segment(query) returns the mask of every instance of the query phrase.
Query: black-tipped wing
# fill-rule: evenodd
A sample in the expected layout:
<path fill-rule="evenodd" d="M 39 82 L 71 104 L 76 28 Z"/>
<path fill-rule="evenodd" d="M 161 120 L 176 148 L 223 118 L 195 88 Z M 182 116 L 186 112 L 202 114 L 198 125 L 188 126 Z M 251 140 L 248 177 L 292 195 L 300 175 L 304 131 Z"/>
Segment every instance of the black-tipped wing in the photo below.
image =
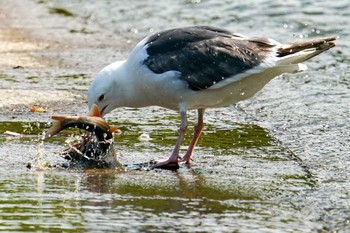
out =
<path fill-rule="evenodd" d="M 221 29 L 210 27 L 188 27 L 186 28 L 181 28 L 164 31 L 150 36 L 146 42 L 148 57 L 144 62 L 154 73 L 161 73 L 172 70 L 180 71 L 182 75 L 180 78 L 186 81 L 191 89 L 196 90 L 205 89 L 221 81 L 259 65 L 262 61 L 275 45 L 267 39 L 242 37 Z"/>

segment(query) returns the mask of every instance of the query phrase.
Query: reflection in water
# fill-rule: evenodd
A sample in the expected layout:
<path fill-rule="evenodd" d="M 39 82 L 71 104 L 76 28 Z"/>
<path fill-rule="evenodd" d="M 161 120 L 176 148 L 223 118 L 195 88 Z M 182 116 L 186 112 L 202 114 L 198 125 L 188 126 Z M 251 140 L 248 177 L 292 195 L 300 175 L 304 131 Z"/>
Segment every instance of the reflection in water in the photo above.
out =
<path fill-rule="evenodd" d="M 16 223 L 19 219 L 26 224 L 20 226 L 12 225 L 10 220 L 7 225 L 17 229 L 28 230 L 63 229 L 68 232 L 73 231 L 83 232 L 88 229 L 111 230 L 156 230 L 161 231 L 170 227 L 173 230 L 188 230 L 195 227 L 204 231 L 210 231 L 219 226 L 224 230 L 232 227 L 232 219 L 241 219 L 237 226 L 243 227 L 251 221 L 250 216 L 256 216 L 265 217 L 260 214 L 269 210 L 270 206 L 266 205 L 260 192 L 254 192 L 248 181 L 246 185 L 239 184 L 236 177 L 231 180 L 230 188 L 211 185 L 212 171 L 196 167 L 198 168 L 181 168 L 178 172 L 166 171 L 141 171 L 119 172 L 111 170 L 65 171 L 33 171 L 36 180 L 22 180 L 13 194 L 22 193 L 14 200 L 12 195 L 2 198 L 2 204 L 6 203 L 7 208 L 2 208 L 4 214 L 10 217 Z M 276 225 L 281 224 L 280 220 L 289 216 L 282 216 L 276 220 Z M 228 174 L 223 171 L 221 179 L 226 179 Z M 216 174 L 214 180 L 221 176 Z"/>
<path fill-rule="evenodd" d="M 203 231 L 211 231 L 219 226 L 224 230 L 232 229 L 232 219 L 241 219 L 235 225 L 240 228 L 249 227 L 252 221 L 259 221 L 257 217 L 266 218 L 263 213 L 270 211 L 271 206 L 266 204 L 265 198 L 281 200 L 283 208 L 277 203 L 274 211 L 282 211 L 271 220 L 275 225 L 303 221 L 297 217 L 291 217 L 289 212 L 294 212 L 293 207 L 283 200 L 284 196 L 297 194 L 299 190 L 309 188 L 309 177 L 301 167 L 290 162 L 290 154 L 279 147 L 263 128 L 252 124 L 238 124 L 226 129 L 208 124 L 206 131 L 199 143 L 200 147 L 191 168 L 183 166 L 177 172 L 160 170 L 144 171 L 86 170 L 46 170 L 42 167 L 38 170 L 25 170 L 24 161 L 19 174 L 14 174 L 3 181 L 2 193 L 6 194 L 1 198 L 2 209 L 8 228 L 27 230 L 63 229 L 67 231 L 84 232 L 89 229 L 130 231 L 162 231 L 166 229 L 191 231 L 194 227 Z M 152 151 L 153 156 L 164 157 L 164 151 L 171 151 L 176 136 L 174 132 L 161 125 L 141 125 L 135 128 L 125 122 L 123 134 L 117 137 L 115 147 L 125 153 L 135 154 L 135 147 L 141 152 L 147 148 Z M 18 151 L 18 146 L 31 147 L 34 143 L 38 145 L 35 150 L 35 156 L 43 154 L 43 160 L 57 156 L 57 144 L 64 144 L 65 135 L 51 139 L 42 144 L 41 140 L 30 138 L 39 132 L 27 130 L 20 140 L 6 142 L 8 148 L 13 146 L 21 156 L 22 150 Z M 152 140 L 144 144 L 137 139 L 143 127 L 162 128 L 162 133 L 151 133 Z M 23 124 L 6 122 L 6 126 L 20 133 Z M 137 159 L 151 159 L 144 155 L 139 157 L 136 152 Z M 206 154 L 214 154 L 214 156 L 203 156 Z"/>
<path fill-rule="evenodd" d="M 135 227 L 139 229 L 165 229 L 174 220 L 180 225 L 189 225 L 202 222 L 202 217 L 207 218 L 211 216 L 212 224 L 218 224 L 221 218 L 225 219 L 237 211 L 253 211 L 240 206 L 228 205 L 223 201 L 237 199 L 249 201 L 255 199 L 254 194 L 244 197 L 241 192 L 237 194 L 228 192 L 218 189 L 214 189 L 207 185 L 203 176 L 190 169 L 185 169 L 178 172 L 163 171 L 159 172 L 142 172 L 118 173 L 110 170 L 102 171 L 88 171 L 84 173 L 78 173 L 62 174 L 62 172 L 37 172 L 37 193 L 33 197 L 39 201 L 32 203 L 24 198 L 23 203 L 26 203 L 28 213 L 34 216 L 28 216 L 32 226 L 36 226 L 43 230 L 49 218 L 55 218 L 58 222 L 54 224 L 47 224 L 46 227 L 59 228 L 66 226 L 68 230 L 86 230 L 83 228 L 96 224 L 103 220 L 110 219 L 110 226 L 104 221 L 97 229 L 112 229 L 119 225 L 126 230 Z M 153 225 L 158 217 L 164 221 Z M 82 225 L 76 225 L 79 220 Z M 194 222 L 190 223 L 189 218 Z"/>

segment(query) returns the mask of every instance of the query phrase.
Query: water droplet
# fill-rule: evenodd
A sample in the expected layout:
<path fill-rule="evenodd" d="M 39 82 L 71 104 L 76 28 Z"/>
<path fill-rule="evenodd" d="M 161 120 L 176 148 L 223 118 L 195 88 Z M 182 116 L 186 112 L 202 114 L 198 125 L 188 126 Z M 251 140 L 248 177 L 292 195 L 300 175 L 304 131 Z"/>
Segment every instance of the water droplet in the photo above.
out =
<path fill-rule="evenodd" d="M 151 140 L 151 139 L 150 135 L 146 133 L 142 133 L 138 138 L 139 141 L 147 141 Z"/>
<path fill-rule="evenodd" d="M 133 27 L 129 30 L 133 33 L 136 34 L 140 33 L 139 32 L 139 30 L 137 28 Z"/>

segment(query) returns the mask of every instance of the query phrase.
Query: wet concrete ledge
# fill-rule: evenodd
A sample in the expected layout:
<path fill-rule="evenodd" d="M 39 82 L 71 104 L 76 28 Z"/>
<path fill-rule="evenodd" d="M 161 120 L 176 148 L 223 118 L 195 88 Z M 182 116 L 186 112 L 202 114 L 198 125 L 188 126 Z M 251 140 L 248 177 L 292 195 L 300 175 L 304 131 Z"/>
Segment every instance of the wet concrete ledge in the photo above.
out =
<path fill-rule="evenodd" d="M 242 155 L 236 157 L 233 165 L 230 157 L 218 156 L 218 160 L 197 157 L 193 170 L 204 172 L 217 190 L 225 186 L 240 191 L 258 190 L 256 202 L 267 213 L 274 212 L 288 215 L 284 223 L 296 221 L 294 226 L 300 225 L 310 230 L 310 224 L 314 224 L 316 229 L 330 229 L 349 228 L 348 218 L 349 206 L 349 165 L 349 84 L 347 76 L 336 71 L 348 71 L 349 42 L 342 40 L 343 47 L 338 47 L 316 59 L 321 65 L 315 62 L 308 73 L 291 77 L 287 76 L 273 81 L 257 96 L 247 102 L 239 104 L 248 114 L 254 116 L 254 120 L 246 120 L 261 126 L 274 138 L 281 142 L 278 149 L 287 148 L 291 153 L 285 156 L 281 162 L 260 159 L 264 151 L 249 151 Z M 2 55 L 0 59 L 0 121 L 31 121 L 48 122 L 51 114 L 86 114 L 86 89 L 89 81 L 99 69 L 118 58 L 125 57 L 132 44 L 127 39 L 115 35 L 112 40 L 105 35 L 70 33 L 67 19 L 49 14 L 47 7 L 36 3 L 36 1 L 0 1 L 0 18 L 2 22 L 0 30 L 0 51 Z M 156 150 L 149 145 L 137 144 L 132 147 L 120 147 L 126 155 L 135 155 L 124 159 L 133 162 L 146 160 L 148 155 L 164 157 L 163 151 Z M 206 121 L 216 127 L 212 133 L 216 134 L 218 130 L 217 120 L 228 120 L 228 125 L 235 121 L 244 122 L 244 115 L 231 110 L 221 115 L 210 109 Z M 73 76 L 77 74 L 81 75 L 77 78 L 86 84 L 77 85 L 70 79 L 64 79 L 58 83 L 52 83 L 58 75 Z M 152 110 L 141 110 L 130 124 L 130 129 L 142 121 L 136 117 L 151 115 Z M 8 143 L 6 150 L 11 151 L 21 160 L 29 159 L 16 150 L 16 143 Z M 39 105 L 48 110 L 46 113 L 34 113 L 30 111 L 31 105 Z M 305 170 L 312 175 L 313 186 L 305 185 L 303 175 Z M 156 125 L 147 126 L 138 124 L 138 130 L 157 131 Z M 115 119 L 126 119 L 129 115 L 118 112 L 111 116 Z M 343 54 L 344 61 L 341 65 L 336 59 L 339 54 Z M 131 174 L 136 177 L 140 176 L 138 183 L 144 183 L 143 174 Z M 261 217 L 259 207 L 255 206 L 257 212 L 253 217 Z M 210 149 L 201 148 L 202 153 L 213 153 Z M 265 221 L 272 214 L 266 214 L 261 222 Z M 150 180 L 154 180 L 154 174 L 147 174 Z M 164 122 L 163 126 L 175 128 L 175 124 L 169 126 Z M 241 205 L 245 204 L 238 197 L 237 202 Z M 27 151 L 34 145 L 25 145 Z M 191 176 L 182 171 L 180 175 Z M 290 158 L 297 157 L 297 162 Z M 126 181 L 130 178 L 126 173 Z M 156 195 L 160 190 L 154 190 Z M 119 46 L 119 51 L 114 50 Z M 261 199 L 266 202 L 261 204 Z M 189 183 L 183 182 L 185 186 Z"/>

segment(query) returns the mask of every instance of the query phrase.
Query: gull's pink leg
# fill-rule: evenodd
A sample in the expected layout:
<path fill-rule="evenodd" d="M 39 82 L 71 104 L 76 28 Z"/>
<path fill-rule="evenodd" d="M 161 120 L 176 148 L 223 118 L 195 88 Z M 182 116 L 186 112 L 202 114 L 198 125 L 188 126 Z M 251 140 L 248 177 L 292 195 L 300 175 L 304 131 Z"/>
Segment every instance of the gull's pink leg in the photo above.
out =
<path fill-rule="evenodd" d="M 194 128 L 194 134 L 191 142 L 185 155 L 182 159 L 182 162 L 187 162 L 185 163 L 190 164 L 191 163 L 193 151 L 195 147 L 202 132 L 204 123 L 203 122 L 203 118 L 205 109 L 198 109 L 198 122 L 196 126 Z"/>
<path fill-rule="evenodd" d="M 179 156 L 179 152 L 181 144 L 184 138 L 187 127 L 187 118 L 186 111 L 181 111 L 181 120 L 180 133 L 178 138 L 174 149 L 171 155 L 168 159 L 164 161 L 160 161 L 153 165 L 153 168 L 178 168 L 178 166 L 179 160 L 178 162 Z"/>

